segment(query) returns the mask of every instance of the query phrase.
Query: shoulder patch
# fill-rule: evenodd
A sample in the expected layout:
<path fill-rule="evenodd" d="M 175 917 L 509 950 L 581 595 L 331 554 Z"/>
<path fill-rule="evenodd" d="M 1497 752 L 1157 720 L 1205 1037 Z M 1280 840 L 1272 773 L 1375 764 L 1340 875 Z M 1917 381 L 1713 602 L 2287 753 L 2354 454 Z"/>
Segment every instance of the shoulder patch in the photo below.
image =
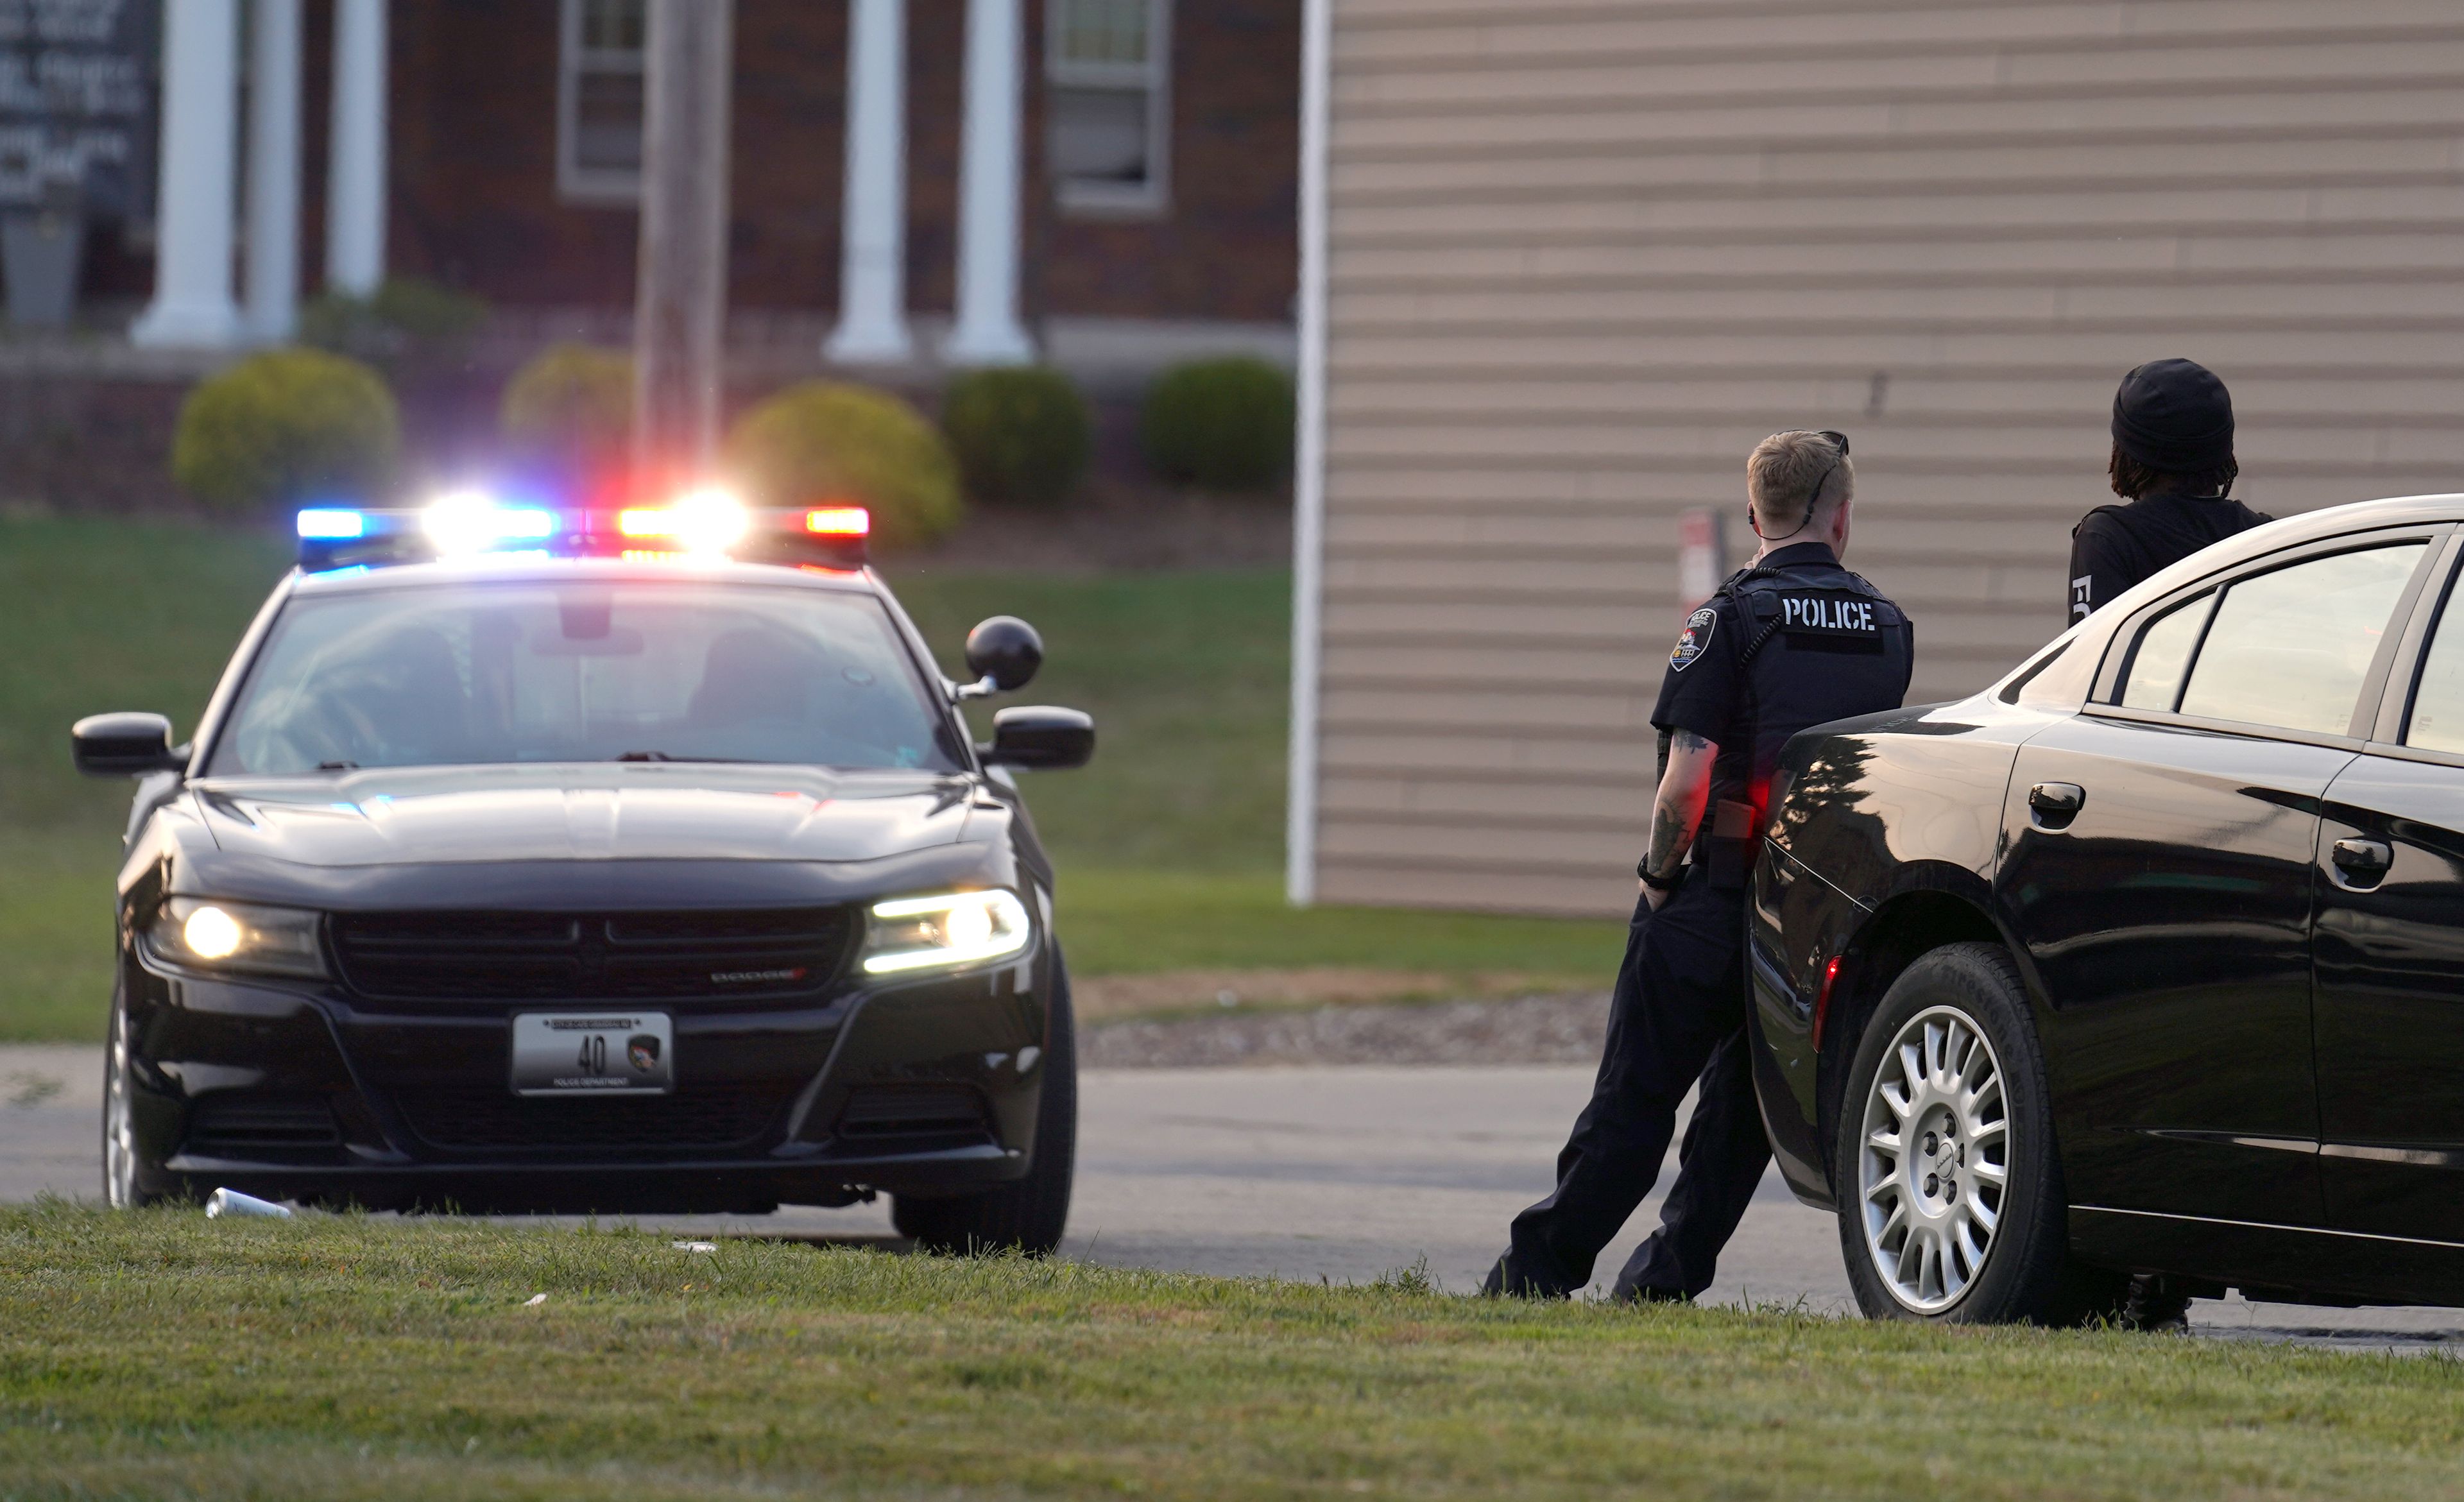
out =
<path fill-rule="evenodd" d="M 1683 672 L 1703 654 L 1712 639 L 1718 617 L 1713 607 L 1705 607 L 1696 610 L 1689 616 L 1670 657 L 1671 671 Z"/>

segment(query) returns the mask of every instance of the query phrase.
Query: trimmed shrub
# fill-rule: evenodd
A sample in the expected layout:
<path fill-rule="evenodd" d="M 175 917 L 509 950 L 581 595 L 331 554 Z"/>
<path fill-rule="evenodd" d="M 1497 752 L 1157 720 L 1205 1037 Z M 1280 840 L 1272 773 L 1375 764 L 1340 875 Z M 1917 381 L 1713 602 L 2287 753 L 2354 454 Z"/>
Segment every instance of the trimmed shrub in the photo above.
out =
<path fill-rule="evenodd" d="M 1066 497 L 1084 475 L 1092 453 L 1092 419 L 1086 401 L 1064 373 L 1045 367 L 976 369 L 954 378 L 945 394 L 941 422 L 971 497 L 989 501 L 1052 505 Z"/>
<path fill-rule="evenodd" d="M 466 359 L 470 341 L 490 316 L 490 306 L 484 299 L 421 278 L 387 278 L 366 298 L 330 292 L 311 299 L 299 312 L 298 342 L 362 360 L 398 376 L 458 368 Z"/>
<path fill-rule="evenodd" d="M 1141 415 L 1141 440 L 1149 464 L 1166 478 L 1212 490 L 1257 491 L 1274 486 L 1289 474 L 1294 440 L 1295 400 L 1291 379 L 1278 367 L 1253 357 L 1234 357 L 1187 363 L 1165 372 L 1149 390 Z"/>
<path fill-rule="evenodd" d="M 171 451 L 173 476 L 184 488 L 218 512 L 242 513 L 328 497 L 364 497 L 386 484 L 400 449 L 400 418 L 393 396 L 376 371 L 358 361 L 318 350 L 291 348 L 259 353 L 198 384 L 185 399 Z"/>
<path fill-rule="evenodd" d="M 500 404 L 499 427 L 510 450 L 526 458 L 552 465 L 574 476 L 596 475 L 624 462 L 629 449 L 634 413 L 634 362 L 627 352 L 573 343 L 557 343 L 528 361 L 508 383 Z"/>
<path fill-rule="evenodd" d="M 938 431 L 910 404 L 890 393 L 855 385 L 812 380 L 784 389 L 747 412 L 735 426 L 726 443 L 730 468 L 759 505 L 798 506 L 842 497 L 867 505 L 873 514 L 873 541 L 890 548 L 931 541 L 951 530 L 964 514 L 957 463 Z"/>

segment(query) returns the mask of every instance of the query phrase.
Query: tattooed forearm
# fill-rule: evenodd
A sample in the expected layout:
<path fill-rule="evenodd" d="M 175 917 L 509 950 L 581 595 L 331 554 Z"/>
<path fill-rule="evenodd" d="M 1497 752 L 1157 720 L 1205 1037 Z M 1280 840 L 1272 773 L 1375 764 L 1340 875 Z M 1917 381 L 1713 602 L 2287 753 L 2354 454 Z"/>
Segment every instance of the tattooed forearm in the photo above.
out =
<path fill-rule="evenodd" d="M 1708 800 L 1710 777 L 1719 747 L 1704 737 L 1680 729 L 1673 733 L 1667 762 L 1658 790 L 1646 866 L 1657 878 L 1672 875 L 1691 843 Z"/>
<path fill-rule="evenodd" d="M 1691 828 L 1681 813 L 1661 803 L 1656 808 L 1647 864 L 1655 879 L 1665 879 L 1674 872 L 1690 840 Z"/>

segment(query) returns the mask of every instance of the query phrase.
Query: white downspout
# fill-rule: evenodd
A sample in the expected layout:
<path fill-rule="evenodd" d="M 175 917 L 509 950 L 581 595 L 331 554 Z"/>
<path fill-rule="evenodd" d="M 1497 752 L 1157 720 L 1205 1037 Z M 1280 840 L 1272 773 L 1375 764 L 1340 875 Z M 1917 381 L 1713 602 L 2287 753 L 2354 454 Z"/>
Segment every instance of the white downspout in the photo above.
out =
<path fill-rule="evenodd" d="M 1287 891 L 1289 903 L 1304 907 L 1315 901 L 1326 478 L 1328 311 L 1328 178 L 1331 0 L 1305 0 L 1300 169 L 1300 252 L 1297 410 L 1289 760 L 1287 785 Z"/>

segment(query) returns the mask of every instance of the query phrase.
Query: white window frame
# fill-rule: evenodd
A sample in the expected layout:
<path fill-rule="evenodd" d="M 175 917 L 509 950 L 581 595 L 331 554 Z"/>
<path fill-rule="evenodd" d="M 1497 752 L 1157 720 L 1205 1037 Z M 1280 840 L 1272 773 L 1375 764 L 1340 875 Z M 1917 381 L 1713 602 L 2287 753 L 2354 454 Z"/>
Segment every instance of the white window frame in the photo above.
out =
<path fill-rule="evenodd" d="M 1172 0 L 1147 0 L 1150 56 L 1144 64 L 1093 63 L 1066 58 L 1062 52 L 1064 7 L 1049 5 L 1046 14 L 1045 77 L 1048 88 L 1143 88 L 1147 93 L 1148 182 L 1135 188 L 1056 179 L 1055 191 L 1059 207 L 1069 212 L 1098 217 L 1161 217 L 1171 205 L 1173 11 Z"/>
<path fill-rule="evenodd" d="M 642 194 L 641 172 L 586 167 L 578 161 L 580 85 L 583 74 L 594 64 L 602 71 L 625 71 L 620 63 L 610 69 L 609 62 L 626 55 L 602 52 L 585 59 L 583 42 L 583 21 L 586 0 L 561 0 L 557 136 L 557 174 L 559 197 L 566 201 L 589 204 L 639 204 Z"/>

